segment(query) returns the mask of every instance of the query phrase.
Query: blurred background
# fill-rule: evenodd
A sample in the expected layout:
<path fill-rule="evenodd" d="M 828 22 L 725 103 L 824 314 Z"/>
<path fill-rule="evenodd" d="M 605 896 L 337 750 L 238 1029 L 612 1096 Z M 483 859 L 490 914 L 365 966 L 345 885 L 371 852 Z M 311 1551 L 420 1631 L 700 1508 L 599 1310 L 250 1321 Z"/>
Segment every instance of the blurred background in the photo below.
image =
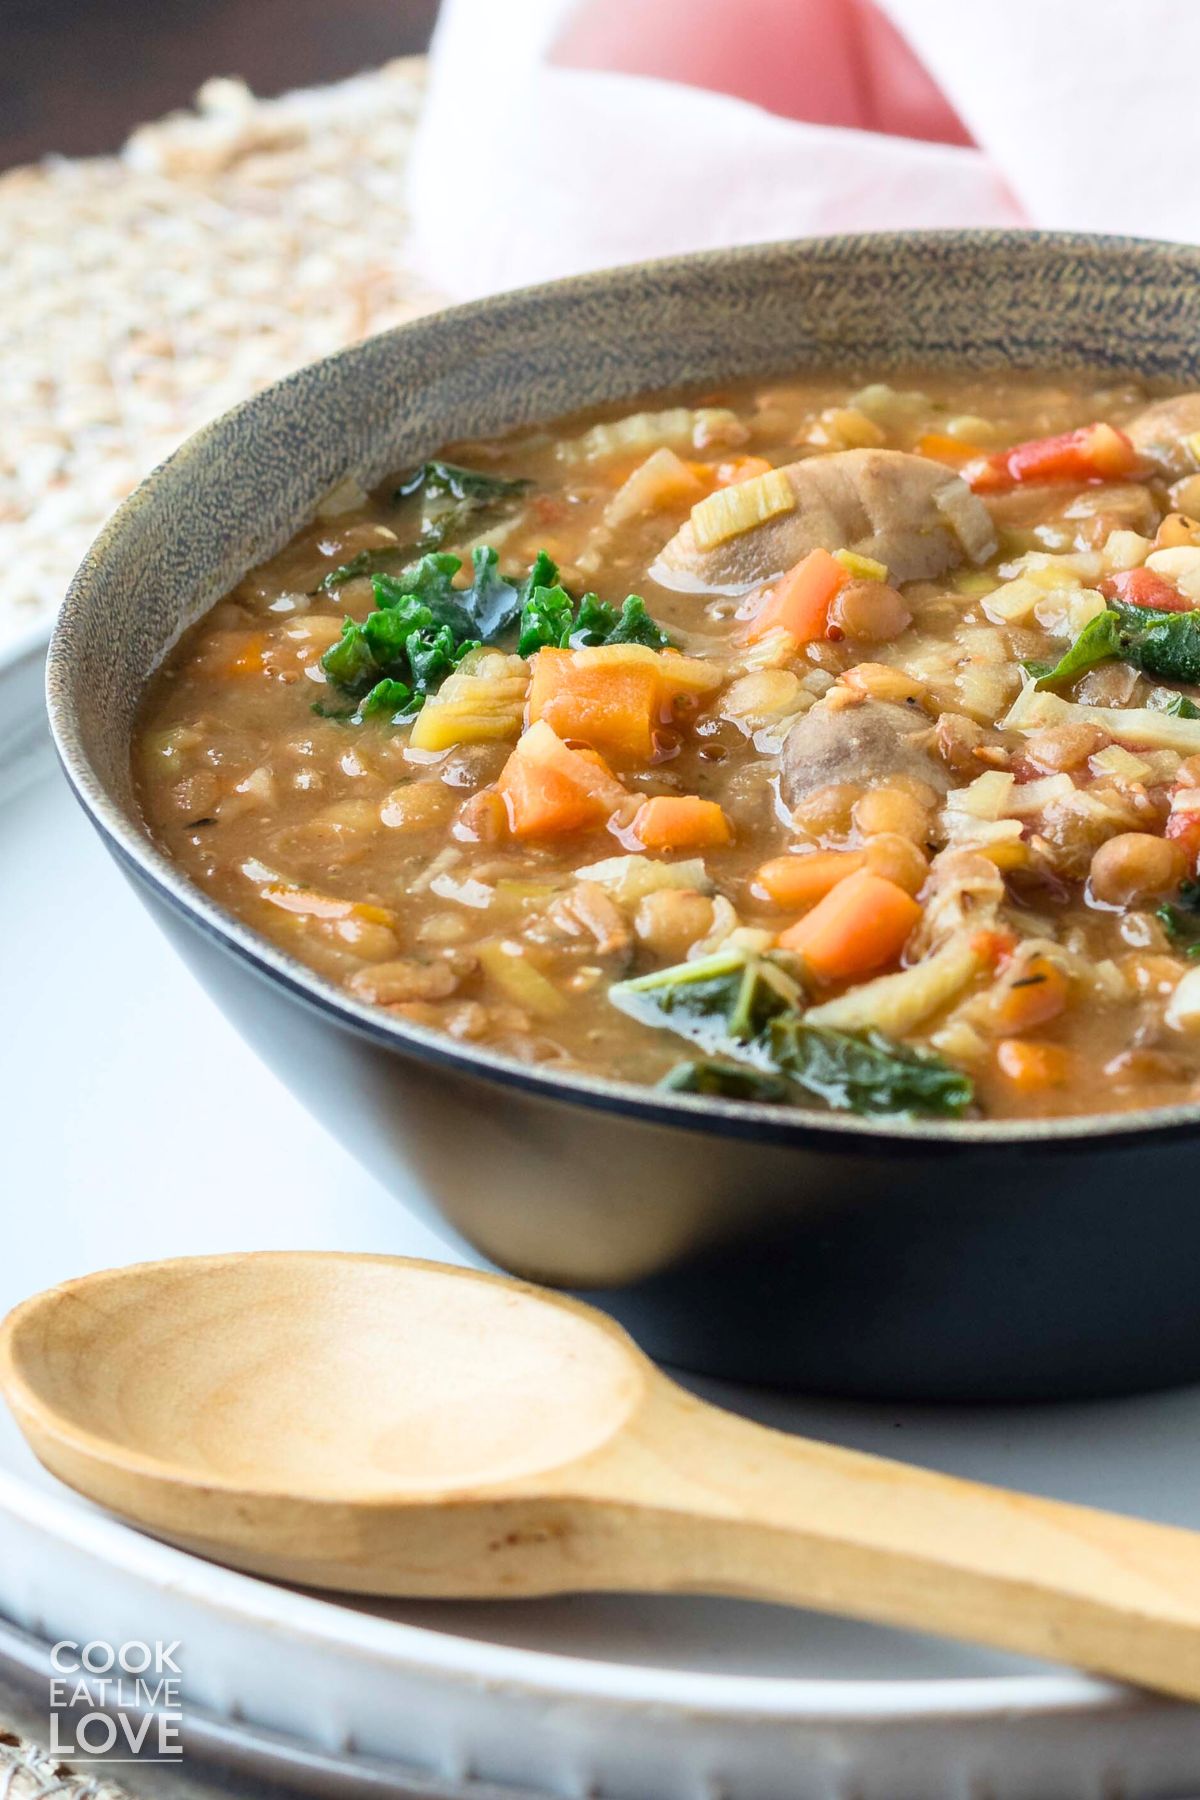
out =
<path fill-rule="evenodd" d="M 117 151 L 134 126 L 189 103 L 199 86 L 212 75 L 238 75 L 261 96 L 332 81 L 428 47 L 439 0 L 282 0 L 71 0 L 4 0 L 0 8 L 0 169 L 53 153 L 77 156 Z"/>

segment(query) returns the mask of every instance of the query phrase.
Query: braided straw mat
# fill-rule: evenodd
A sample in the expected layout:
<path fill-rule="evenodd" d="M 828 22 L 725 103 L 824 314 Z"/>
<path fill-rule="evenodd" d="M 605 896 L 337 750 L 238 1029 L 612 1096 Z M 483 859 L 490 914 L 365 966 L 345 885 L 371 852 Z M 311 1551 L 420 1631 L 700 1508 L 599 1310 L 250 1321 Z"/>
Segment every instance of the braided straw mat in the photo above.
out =
<path fill-rule="evenodd" d="M 423 92 L 424 60 L 408 57 L 336 85 L 259 102 L 236 80 L 214 79 L 201 88 L 194 109 L 139 128 L 118 156 L 73 161 L 56 158 L 0 176 L 0 646 L 55 610 L 73 570 L 104 519 L 145 473 L 202 424 L 290 370 L 436 305 L 405 264 L 404 166 Z"/>

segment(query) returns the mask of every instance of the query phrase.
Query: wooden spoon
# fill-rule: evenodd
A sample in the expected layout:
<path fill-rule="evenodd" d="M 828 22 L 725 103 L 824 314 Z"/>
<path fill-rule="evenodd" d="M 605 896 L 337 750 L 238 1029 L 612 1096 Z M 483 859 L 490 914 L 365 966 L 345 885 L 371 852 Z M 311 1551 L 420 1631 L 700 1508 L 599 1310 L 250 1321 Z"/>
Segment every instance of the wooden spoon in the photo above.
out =
<path fill-rule="evenodd" d="M 131 1522 L 198 1553 L 278 1580 L 376 1595 L 503 1597 L 586 1590 L 695 1591 L 755 1597 L 955 1636 L 1132 1680 L 1177 1695 L 1200 1699 L 1200 1535 L 974 1484 L 765 1429 L 705 1405 L 665 1378 L 605 1316 L 516 1281 L 389 1257 L 286 1253 L 178 1260 L 103 1273 L 58 1287 L 19 1306 L 0 1330 L 0 1384 L 37 1457 L 60 1479 Z"/>

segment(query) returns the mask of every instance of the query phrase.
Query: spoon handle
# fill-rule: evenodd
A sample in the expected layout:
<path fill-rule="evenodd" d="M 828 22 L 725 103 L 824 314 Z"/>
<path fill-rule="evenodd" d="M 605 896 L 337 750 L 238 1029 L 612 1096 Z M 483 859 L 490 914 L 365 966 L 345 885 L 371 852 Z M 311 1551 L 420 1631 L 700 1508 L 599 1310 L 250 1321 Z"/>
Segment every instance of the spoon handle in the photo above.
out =
<path fill-rule="evenodd" d="M 1191 1699 L 1200 1699 L 1200 1534 L 994 1488 L 769 1430 L 711 1408 L 664 1382 L 647 1414 L 652 1433 L 626 1440 L 614 1473 L 628 1500 L 638 1497 L 656 1516 L 652 1530 L 630 1533 L 631 1550 L 640 1539 L 657 1559 L 639 1571 L 648 1587 L 733 1594 L 792 1604 L 945 1635 L 1087 1669 Z"/>

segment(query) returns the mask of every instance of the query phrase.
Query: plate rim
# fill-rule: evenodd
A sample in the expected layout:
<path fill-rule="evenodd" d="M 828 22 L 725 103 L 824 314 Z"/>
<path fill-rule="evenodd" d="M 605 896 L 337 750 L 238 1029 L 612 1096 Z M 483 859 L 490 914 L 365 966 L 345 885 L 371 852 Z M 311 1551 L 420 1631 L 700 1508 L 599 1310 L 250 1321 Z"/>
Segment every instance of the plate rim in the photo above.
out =
<path fill-rule="evenodd" d="M 1168 1704 L 1129 1687 L 1065 1670 L 1034 1674 L 880 1680 L 727 1674 L 677 1669 L 500 1644 L 385 1618 L 209 1562 L 147 1535 L 88 1504 L 68 1500 L 0 1467 L 0 1511 L 141 1583 L 170 1592 L 188 1604 L 303 1641 L 463 1685 L 487 1684 L 522 1697 L 598 1703 L 613 1709 L 699 1714 L 738 1721 L 875 1724 L 890 1721 L 967 1721 L 1014 1714 L 1085 1715 Z"/>

